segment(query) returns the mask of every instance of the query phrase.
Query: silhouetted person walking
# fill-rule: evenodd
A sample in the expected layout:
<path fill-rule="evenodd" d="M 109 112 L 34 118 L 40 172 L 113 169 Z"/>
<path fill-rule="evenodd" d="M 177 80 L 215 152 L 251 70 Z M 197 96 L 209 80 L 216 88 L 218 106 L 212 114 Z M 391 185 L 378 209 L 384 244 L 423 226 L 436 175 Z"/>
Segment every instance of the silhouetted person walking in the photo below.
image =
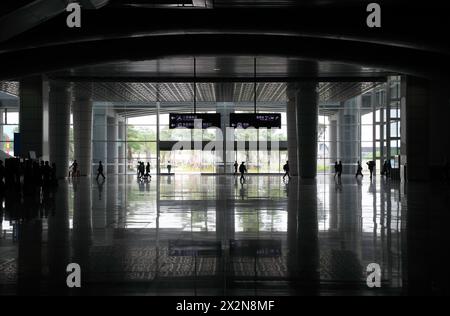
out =
<path fill-rule="evenodd" d="M 168 173 L 170 176 L 171 173 L 171 169 L 172 167 L 169 160 L 167 166 Z"/>
<path fill-rule="evenodd" d="M 343 168 L 342 161 L 339 161 L 338 168 L 338 177 L 340 180 L 343 170 Z"/>
<path fill-rule="evenodd" d="M 334 177 L 335 179 L 338 174 L 339 172 L 339 165 L 337 161 L 335 161 L 334 168 Z"/>
<path fill-rule="evenodd" d="M 140 165 L 139 169 L 140 177 L 143 178 L 144 178 L 145 174 L 145 166 L 144 162 L 141 162 Z"/>
<path fill-rule="evenodd" d="M 240 175 L 241 173 L 240 180 L 241 182 L 245 182 L 245 178 L 244 175 L 247 171 L 247 169 L 245 165 L 245 161 L 244 163 L 243 161 L 239 167 L 239 169 Z"/>
<path fill-rule="evenodd" d="M 372 180 L 374 171 L 375 163 L 374 161 L 369 161 L 368 163 L 367 161 L 368 168 L 370 172 L 370 180 L 371 178 Z"/>
<path fill-rule="evenodd" d="M 386 177 L 390 177 L 391 171 L 391 164 L 389 160 L 385 160 L 383 166 L 382 175 L 385 175 Z"/>
<path fill-rule="evenodd" d="M 150 172 L 150 164 L 148 161 L 146 167 L 145 171 L 145 175 L 148 179 L 149 176 L 151 179 Z"/>
<path fill-rule="evenodd" d="M 99 176 L 103 176 L 102 177 L 104 181 L 105 177 L 103 173 L 103 171 L 104 169 L 101 161 L 99 161 L 99 164 L 97 170 L 97 175 L 96 180 L 98 181 Z"/>
<path fill-rule="evenodd" d="M 360 161 L 358 161 L 357 164 L 357 171 L 355 177 L 358 177 L 359 175 L 363 177 L 362 171 L 362 167 Z"/>
<path fill-rule="evenodd" d="M 290 169 L 288 161 L 286 161 L 286 163 L 283 167 L 284 172 L 285 172 L 283 176 L 283 180 L 285 180 L 285 178 L 287 175 L 289 180 L 291 178 L 290 173 Z"/>
<path fill-rule="evenodd" d="M 239 166 L 237 162 L 236 160 L 233 166 L 234 166 L 234 173 L 237 174 L 238 172 L 238 166 Z"/>

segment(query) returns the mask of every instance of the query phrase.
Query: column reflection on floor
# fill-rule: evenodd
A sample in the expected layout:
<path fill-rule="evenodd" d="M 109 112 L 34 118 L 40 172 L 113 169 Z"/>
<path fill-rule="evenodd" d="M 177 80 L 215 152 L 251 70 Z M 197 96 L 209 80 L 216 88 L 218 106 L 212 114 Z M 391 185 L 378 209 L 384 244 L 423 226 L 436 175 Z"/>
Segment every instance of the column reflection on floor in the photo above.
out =
<path fill-rule="evenodd" d="M 378 177 L 371 182 L 367 178 L 360 181 L 345 175 L 340 182 L 328 175 L 319 175 L 315 181 L 292 179 L 285 184 L 279 176 L 248 175 L 243 183 L 235 176 L 191 175 L 153 176 L 150 182 L 137 181 L 136 176 L 108 176 L 104 184 L 85 177 L 61 182 L 55 190 L 27 196 L 5 195 L 2 213 L 2 230 L 0 242 L 0 276 L 2 293 L 124 294 L 213 295 L 271 295 L 320 294 L 388 294 L 441 292 L 447 290 L 448 272 L 442 272 L 450 252 L 441 249 L 441 242 L 447 240 L 444 226 L 449 215 L 441 210 L 448 208 L 448 187 L 411 184 L 406 186 Z M 65 289 L 66 265 L 71 262 L 79 263 L 82 269 L 82 290 Z M 382 290 L 374 292 L 366 286 L 366 268 L 369 263 L 378 263 L 382 270 Z"/>

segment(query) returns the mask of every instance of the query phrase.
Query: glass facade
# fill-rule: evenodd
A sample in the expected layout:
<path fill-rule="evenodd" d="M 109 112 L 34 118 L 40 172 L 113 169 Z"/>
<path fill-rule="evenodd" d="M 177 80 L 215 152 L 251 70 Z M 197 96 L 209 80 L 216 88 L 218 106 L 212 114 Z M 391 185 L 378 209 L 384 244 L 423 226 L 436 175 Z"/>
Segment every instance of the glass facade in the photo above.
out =
<path fill-rule="evenodd" d="M 169 112 L 194 113 L 193 84 L 166 84 L 164 90 L 159 92 L 175 100 L 156 102 L 158 93 L 154 92 L 154 101 L 142 103 L 136 102 L 93 102 L 93 169 L 101 159 L 110 173 L 135 174 L 138 161 L 150 162 L 152 173 L 156 173 L 159 158 L 161 173 L 167 172 L 167 165 L 171 164 L 173 173 L 220 173 L 221 158 L 213 150 L 206 150 L 209 142 L 222 140 L 216 129 L 196 131 L 185 129 L 169 129 Z M 342 160 L 349 174 L 356 167 L 356 163 L 359 159 L 367 173 L 367 161 L 375 160 L 377 171 L 381 170 L 384 161 L 389 158 L 393 168 L 397 168 L 401 140 L 400 95 L 400 76 L 391 76 L 384 82 L 356 97 L 333 103 L 321 103 L 319 107 L 317 147 L 317 170 L 319 174 L 333 172 L 334 161 Z M 235 129 L 232 134 L 235 142 L 234 152 L 227 157 L 228 172 L 234 160 L 247 163 L 249 173 L 282 173 L 282 166 L 288 158 L 287 147 L 287 139 L 286 98 L 285 91 L 281 91 L 279 103 L 270 103 L 265 97 L 264 84 L 257 84 L 257 112 L 281 112 L 282 123 L 280 129 Z M 200 94 L 200 87 L 207 83 L 200 83 L 197 87 L 199 101 L 195 105 L 198 113 L 221 113 L 223 119 L 229 117 L 229 113 L 254 113 L 254 104 L 252 100 L 253 83 L 246 83 L 229 95 L 231 102 L 216 102 L 220 98 L 218 90 L 211 94 Z M 14 156 L 14 133 L 19 131 L 19 115 L 18 108 L 1 108 L 0 113 L 0 124 L 1 148 L 6 154 Z M 202 141 L 201 148 L 194 147 L 171 150 L 176 142 L 183 142 L 187 145 L 193 139 Z M 73 118 L 71 114 L 69 157 L 71 163 L 74 158 L 73 127 Z M 188 100 L 176 100 L 183 93 L 178 89 L 187 89 L 193 97 Z M 278 142 L 277 148 L 270 145 L 273 141 Z M 223 126 L 229 125 L 224 121 Z"/>
<path fill-rule="evenodd" d="M 17 109 L 0 108 L 0 149 L 5 153 L 10 156 L 14 156 L 14 133 L 19 132 L 19 113 Z"/>
<path fill-rule="evenodd" d="M 337 104 L 319 104 L 319 113 L 328 115 L 319 115 L 318 134 L 318 160 L 317 167 L 319 173 L 332 172 L 334 162 L 342 160 L 344 167 L 344 173 L 351 173 L 356 171 L 356 162 L 360 160 L 364 171 L 368 174 L 367 163 L 373 159 L 376 163 L 376 171 L 380 171 L 385 160 L 391 160 L 392 168 L 399 168 L 397 158 L 400 154 L 401 131 L 400 102 L 400 76 L 390 76 L 385 82 L 366 92 L 361 95 Z"/>

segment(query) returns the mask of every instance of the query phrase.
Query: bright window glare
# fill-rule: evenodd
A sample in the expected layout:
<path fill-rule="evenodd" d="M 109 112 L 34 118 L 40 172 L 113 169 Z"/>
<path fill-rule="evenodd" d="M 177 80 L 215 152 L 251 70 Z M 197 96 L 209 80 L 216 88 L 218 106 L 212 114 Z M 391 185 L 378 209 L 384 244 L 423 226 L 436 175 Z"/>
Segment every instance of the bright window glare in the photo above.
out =
<path fill-rule="evenodd" d="M 137 125 L 156 125 L 157 122 L 156 115 L 150 115 L 148 116 L 144 116 L 129 118 L 127 119 L 128 124 Z"/>

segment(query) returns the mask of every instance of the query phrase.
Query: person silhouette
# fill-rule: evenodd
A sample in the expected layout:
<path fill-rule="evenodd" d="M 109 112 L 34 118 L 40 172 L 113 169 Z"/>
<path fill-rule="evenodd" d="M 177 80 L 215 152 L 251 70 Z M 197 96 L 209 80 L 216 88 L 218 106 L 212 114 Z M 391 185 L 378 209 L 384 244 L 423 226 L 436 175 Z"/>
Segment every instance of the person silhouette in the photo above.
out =
<path fill-rule="evenodd" d="M 342 161 L 339 161 L 338 168 L 338 178 L 341 179 L 341 177 L 343 170 L 343 166 Z"/>
<path fill-rule="evenodd" d="M 363 176 L 362 171 L 362 167 L 360 161 L 357 161 L 357 171 L 355 177 L 358 177 L 360 175 L 362 178 Z"/>
<path fill-rule="evenodd" d="M 285 178 L 287 175 L 289 180 L 291 178 L 290 174 L 290 170 L 289 163 L 287 160 L 286 163 L 283 167 L 284 172 L 285 172 L 283 176 L 283 180 L 285 180 Z"/>
<path fill-rule="evenodd" d="M 339 165 L 337 161 L 335 161 L 334 168 L 334 177 L 335 179 L 338 174 L 339 172 Z"/>
<path fill-rule="evenodd" d="M 96 180 L 98 181 L 99 176 L 103 176 L 102 177 L 104 181 L 105 177 L 103 173 L 103 168 L 102 161 L 99 161 L 99 164 L 97 170 L 97 175 Z"/>
<path fill-rule="evenodd" d="M 368 168 L 370 172 L 370 179 L 374 178 L 373 177 L 374 170 L 375 164 L 375 162 L 374 161 L 370 161 L 366 163 L 368 166 Z"/>
<path fill-rule="evenodd" d="M 145 175 L 147 178 L 151 178 L 150 171 L 150 164 L 148 161 L 146 167 L 145 171 Z"/>
<path fill-rule="evenodd" d="M 167 168 L 169 176 L 171 173 L 171 169 L 172 167 L 170 161 L 168 161 Z"/>
<path fill-rule="evenodd" d="M 245 182 L 245 178 L 244 175 L 247 171 L 248 172 L 246 165 L 245 167 L 245 162 L 242 162 L 240 166 L 239 165 L 239 169 L 240 175 L 241 173 L 240 180 L 241 182 Z"/>
<path fill-rule="evenodd" d="M 234 166 L 234 173 L 237 174 L 238 172 L 238 166 L 239 166 L 237 162 L 236 160 L 233 166 Z"/>

